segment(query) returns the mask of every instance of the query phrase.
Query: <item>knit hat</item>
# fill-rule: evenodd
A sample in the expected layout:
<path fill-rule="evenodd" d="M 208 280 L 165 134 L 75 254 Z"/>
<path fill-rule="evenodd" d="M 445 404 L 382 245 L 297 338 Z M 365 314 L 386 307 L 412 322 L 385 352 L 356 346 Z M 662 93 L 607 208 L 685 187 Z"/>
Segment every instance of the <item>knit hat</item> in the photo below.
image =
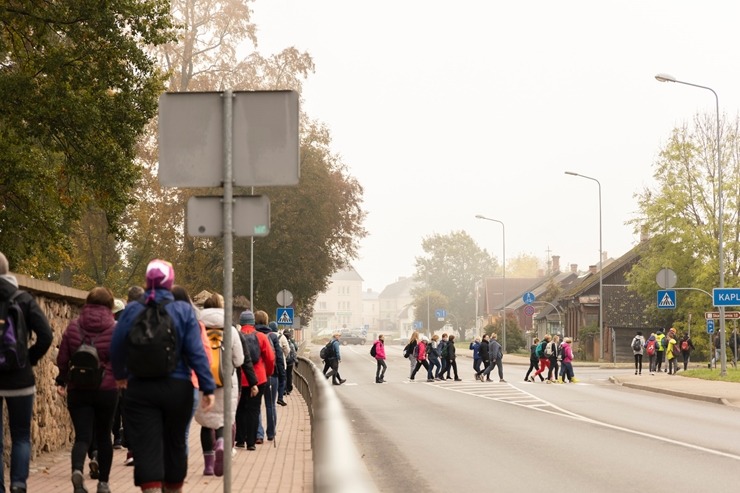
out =
<path fill-rule="evenodd" d="M 169 290 L 171 289 L 174 282 L 175 273 L 171 263 L 160 259 L 153 259 L 148 265 L 146 271 L 146 285 L 147 289 L 163 288 Z"/>
<path fill-rule="evenodd" d="M 253 325 L 255 324 L 255 320 L 253 312 L 250 310 L 245 310 L 240 314 L 239 323 L 242 325 Z"/>
<path fill-rule="evenodd" d="M 273 332 L 278 332 L 278 325 L 275 321 L 271 321 L 268 325 Z"/>
<path fill-rule="evenodd" d="M 119 312 L 125 308 L 125 304 L 122 300 L 118 299 L 114 299 L 114 305 L 112 311 L 115 314 Z"/>

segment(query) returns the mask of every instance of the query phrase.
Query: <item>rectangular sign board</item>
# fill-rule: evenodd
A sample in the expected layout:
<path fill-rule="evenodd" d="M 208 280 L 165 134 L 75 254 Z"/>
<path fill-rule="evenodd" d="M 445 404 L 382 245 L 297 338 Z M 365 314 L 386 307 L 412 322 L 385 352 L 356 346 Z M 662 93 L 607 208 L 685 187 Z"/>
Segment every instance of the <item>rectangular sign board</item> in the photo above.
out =
<path fill-rule="evenodd" d="M 712 293 L 713 295 L 713 306 L 740 306 L 740 288 L 714 288 Z"/>
<path fill-rule="evenodd" d="M 740 319 L 740 311 L 725 311 L 725 319 Z M 705 312 L 705 320 L 718 320 L 720 317 L 720 312 Z"/>
<path fill-rule="evenodd" d="M 269 235 L 270 225 L 270 202 L 268 196 L 254 196 L 234 197 L 233 214 L 233 228 L 235 236 L 251 236 L 260 237 Z M 187 233 L 191 236 L 217 237 L 224 235 L 223 206 L 223 198 L 219 196 L 212 196 L 202 197 L 194 196 L 189 199 L 187 205 Z"/>
<path fill-rule="evenodd" d="M 296 91 L 234 91 L 232 111 L 232 165 L 234 186 L 278 186 L 297 185 L 299 181 L 299 100 Z M 159 182 L 163 186 L 199 188 L 204 187 L 221 187 L 223 183 L 224 155 L 224 127 L 223 92 L 183 92 L 162 94 L 159 101 Z"/>

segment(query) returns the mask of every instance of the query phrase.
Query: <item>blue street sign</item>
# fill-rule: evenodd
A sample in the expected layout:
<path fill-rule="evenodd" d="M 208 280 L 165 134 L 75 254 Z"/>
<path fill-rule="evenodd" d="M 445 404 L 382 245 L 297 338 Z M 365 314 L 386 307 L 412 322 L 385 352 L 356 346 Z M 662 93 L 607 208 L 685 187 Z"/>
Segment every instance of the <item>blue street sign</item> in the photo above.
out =
<path fill-rule="evenodd" d="M 657 290 L 657 308 L 662 309 L 676 309 L 676 290 Z"/>
<path fill-rule="evenodd" d="M 740 306 L 740 288 L 713 288 L 713 298 L 714 306 Z"/>
<path fill-rule="evenodd" d="M 533 292 L 527 292 L 523 295 L 522 299 L 525 304 L 530 304 L 534 302 L 536 298 Z"/>
<path fill-rule="evenodd" d="M 294 311 L 293 307 L 285 307 L 281 308 L 278 308 L 276 312 L 276 320 L 279 325 L 293 325 Z"/>
<path fill-rule="evenodd" d="M 437 309 L 436 308 L 435 313 L 436 318 L 440 319 L 444 319 L 446 316 L 446 310 L 444 309 Z"/>
<path fill-rule="evenodd" d="M 423 328 L 423 321 L 419 320 L 415 320 L 413 324 L 414 329 L 418 330 Z"/>
<path fill-rule="evenodd" d="M 707 332 L 708 334 L 712 334 L 714 331 L 715 324 L 714 320 L 710 320 L 712 319 L 706 321 L 707 327 Z"/>

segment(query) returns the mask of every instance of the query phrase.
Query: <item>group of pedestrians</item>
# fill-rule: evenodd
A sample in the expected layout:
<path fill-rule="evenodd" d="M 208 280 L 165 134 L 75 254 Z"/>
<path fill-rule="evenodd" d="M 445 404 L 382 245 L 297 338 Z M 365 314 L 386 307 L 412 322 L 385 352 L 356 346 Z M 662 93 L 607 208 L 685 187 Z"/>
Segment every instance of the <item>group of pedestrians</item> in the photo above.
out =
<path fill-rule="evenodd" d="M 57 355 L 57 392 L 65 398 L 75 435 L 71 453 L 71 478 L 73 493 L 88 493 L 83 472 L 86 456 L 90 457 L 90 476 L 98 480 L 96 493 L 108 493 L 114 446 L 127 445 L 134 468 L 134 483 L 145 493 L 180 493 L 187 474 L 187 439 L 192 419 L 201 425 L 200 439 L 204 457 L 204 475 L 223 475 L 224 453 L 235 453 L 238 447 L 255 450 L 258 443 L 275 440 L 277 420 L 276 405 L 287 406 L 283 398 L 293 390 L 285 372 L 295 364 L 296 347 L 290 332 L 271 327 L 265 311 L 243 312 L 238 326 L 225 328 L 224 299 L 217 293 L 207 298 L 201 311 L 193 305 L 185 288 L 174 284 L 174 269 L 169 262 L 154 259 L 146 268 L 146 288 L 132 287 L 126 307 L 108 288 L 99 286 L 90 290 L 78 317 L 65 328 Z M 23 351 L 14 368 L 5 367 L 5 354 L 0 354 L 0 405 L 6 401 L 11 441 L 10 493 L 25 493 L 29 471 L 31 416 L 35 394 L 33 367 L 49 349 L 53 336 L 48 320 L 31 295 L 18 289 L 16 278 L 10 274 L 7 259 L 0 252 L 0 329 L 5 336 L 10 328 L 27 329 L 33 337 L 19 335 L 18 342 Z M 235 442 L 224 444 L 223 386 L 231 382 L 231 405 Z M 224 330 L 230 330 L 231 366 L 221 360 Z M 113 432 L 114 415 L 121 410 L 121 425 Z M 267 422 L 263 428 L 260 413 L 264 396 Z M 0 491 L 6 491 L 4 477 L 0 474 Z M 233 368 L 232 375 L 226 374 L 226 368 Z"/>
<path fill-rule="evenodd" d="M 549 383 L 577 383 L 578 379 L 574 375 L 572 362 L 574 357 L 572 349 L 572 338 L 566 337 L 561 341 L 558 335 L 545 334 L 542 341 L 536 338 L 530 348 L 530 364 L 524 378 L 525 381 L 534 382 L 536 378 Z M 543 377 L 546 371 L 547 376 Z"/>
<path fill-rule="evenodd" d="M 425 335 L 420 335 L 418 331 L 414 331 L 405 346 L 403 352 L 404 357 L 408 359 L 410 367 L 409 380 L 414 381 L 417 373 L 423 366 L 426 371 L 427 382 L 431 382 L 452 379 L 456 381 L 462 381 L 458 374 L 456 348 L 454 335 L 442 334 L 441 338 L 436 334 L 429 338 Z"/>
<path fill-rule="evenodd" d="M 683 362 L 683 370 L 687 371 L 691 353 L 696 349 L 688 333 L 679 337 L 675 328 L 670 328 L 665 334 L 660 329 L 650 335 L 646 340 L 641 331 L 637 331 L 630 344 L 634 357 L 635 375 L 642 375 L 642 368 L 643 356 L 648 355 L 648 366 L 650 376 L 662 371 L 671 375 L 679 372 L 679 363 Z"/>

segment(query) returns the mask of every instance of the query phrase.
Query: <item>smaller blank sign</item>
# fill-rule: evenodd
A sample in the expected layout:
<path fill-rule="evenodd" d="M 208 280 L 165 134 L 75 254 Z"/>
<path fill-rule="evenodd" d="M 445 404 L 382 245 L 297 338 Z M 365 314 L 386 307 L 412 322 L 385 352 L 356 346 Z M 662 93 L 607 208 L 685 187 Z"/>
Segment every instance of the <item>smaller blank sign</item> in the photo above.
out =
<path fill-rule="evenodd" d="M 260 237 L 269 235 L 270 223 L 270 202 L 268 196 L 254 196 L 234 197 L 233 212 L 233 231 L 236 236 L 253 236 Z M 223 198 L 219 196 L 198 197 L 194 196 L 189 199 L 187 205 L 187 231 L 190 236 L 218 237 L 223 235 L 224 231 L 223 214 Z"/>

